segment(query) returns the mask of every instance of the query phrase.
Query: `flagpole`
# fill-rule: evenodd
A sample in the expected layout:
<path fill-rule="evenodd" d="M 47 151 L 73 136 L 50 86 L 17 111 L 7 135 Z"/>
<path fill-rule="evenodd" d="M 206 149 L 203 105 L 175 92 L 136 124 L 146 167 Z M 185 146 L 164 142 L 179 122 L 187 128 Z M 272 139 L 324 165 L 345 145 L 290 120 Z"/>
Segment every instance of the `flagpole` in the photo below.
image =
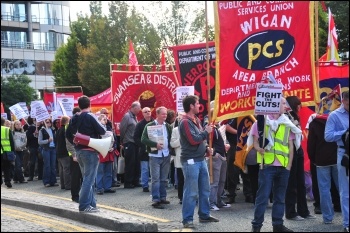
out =
<path fill-rule="evenodd" d="M 180 86 L 179 83 L 178 79 L 176 75 L 176 73 L 173 67 L 173 64 L 170 64 L 170 66 L 172 71 L 174 75 L 177 86 Z M 162 47 L 166 49 L 166 51 L 168 58 L 171 58 L 170 57 L 169 52 L 167 47 Z M 169 59 L 169 63 L 170 63 L 170 59 Z"/>
<path fill-rule="evenodd" d="M 316 79 L 317 85 L 316 96 L 315 100 L 318 102 L 320 102 L 319 91 L 319 47 L 318 26 L 319 22 L 318 17 L 318 1 L 316 1 L 314 2 L 315 18 L 315 34 L 316 54 L 316 63 L 315 61 L 316 67 Z"/>
<path fill-rule="evenodd" d="M 207 94 L 208 100 L 207 104 L 208 114 L 208 124 L 211 124 L 212 119 L 211 114 L 210 101 L 211 103 L 210 88 L 210 73 L 209 54 L 209 50 L 208 31 L 208 25 L 207 6 L 207 1 L 205 1 L 205 5 L 206 33 L 206 55 L 207 75 Z M 213 175 L 212 156 L 210 152 L 209 159 L 209 168 L 210 184 L 214 183 L 213 182 Z M 213 137 L 209 136 L 209 147 L 211 151 L 212 145 L 212 138 Z"/>

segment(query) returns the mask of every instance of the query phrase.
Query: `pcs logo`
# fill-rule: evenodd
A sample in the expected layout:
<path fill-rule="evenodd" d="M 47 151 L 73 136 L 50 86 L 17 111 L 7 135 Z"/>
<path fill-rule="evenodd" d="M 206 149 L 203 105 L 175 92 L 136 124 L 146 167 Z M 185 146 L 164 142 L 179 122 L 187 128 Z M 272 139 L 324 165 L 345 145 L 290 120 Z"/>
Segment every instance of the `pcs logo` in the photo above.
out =
<path fill-rule="evenodd" d="M 267 31 L 260 32 L 252 35 L 240 42 L 236 48 L 233 55 L 235 60 L 242 68 L 250 70 L 265 70 L 274 67 L 283 63 L 290 57 L 293 52 L 295 48 L 295 42 L 294 38 L 288 32 L 281 30 L 269 30 Z"/>

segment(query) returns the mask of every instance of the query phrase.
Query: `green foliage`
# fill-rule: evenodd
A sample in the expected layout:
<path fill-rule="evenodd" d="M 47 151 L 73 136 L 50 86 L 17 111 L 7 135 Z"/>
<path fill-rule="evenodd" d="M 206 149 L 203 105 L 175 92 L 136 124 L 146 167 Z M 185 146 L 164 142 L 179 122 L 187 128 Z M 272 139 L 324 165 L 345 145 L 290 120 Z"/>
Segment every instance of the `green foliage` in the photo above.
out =
<path fill-rule="evenodd" d="M 32 101 L 37 99 L 38 97 L 34 88 L 30 87 L 31 80 L 28 76 L 24 75 L 14 75 L 6 77 L 1 76 L 1 100 L 3 103 L 5 107 L 6 111 L 8 111 L 8 108 L 15 104 L 16 104 L 20 102 L 26 102 L 28 106 Z"/>

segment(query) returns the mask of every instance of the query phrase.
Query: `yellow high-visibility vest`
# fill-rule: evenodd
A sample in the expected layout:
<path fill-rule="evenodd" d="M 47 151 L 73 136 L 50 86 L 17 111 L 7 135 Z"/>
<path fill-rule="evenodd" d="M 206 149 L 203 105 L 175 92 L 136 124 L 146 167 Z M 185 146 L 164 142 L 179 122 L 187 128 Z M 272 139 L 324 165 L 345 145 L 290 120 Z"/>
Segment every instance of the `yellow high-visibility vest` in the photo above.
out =
<path fill-rule="evenodd" d="M 10 129 L 8 127 L 2 126 L 1 127 L 1 143 L 2 147 L 1 150 L 1 154 L 3 153 L 3 149 L 5 151 L 11 151 L 11 146 L 9 137 Z"/>
<path fill-rule="evenodd" d="M 274 144 L 272 148 L 264 153 L 264 164 L 268 165 L 273 163 L 275 160 L 275 158 L 280 162 L 283 167 L 287 167 L 289 160 L 289 142 L 290 128 L 283 124 L 282 124 L 278 126 L 277 132 L 272 132 L 274 139 Z M 257 162 L 261 164 L 262 160 L 262 156 L 258 151 L 257 156 Z M 269 127 L 267 124 L 265 128 L 265 133 L 269 132 Z"/>

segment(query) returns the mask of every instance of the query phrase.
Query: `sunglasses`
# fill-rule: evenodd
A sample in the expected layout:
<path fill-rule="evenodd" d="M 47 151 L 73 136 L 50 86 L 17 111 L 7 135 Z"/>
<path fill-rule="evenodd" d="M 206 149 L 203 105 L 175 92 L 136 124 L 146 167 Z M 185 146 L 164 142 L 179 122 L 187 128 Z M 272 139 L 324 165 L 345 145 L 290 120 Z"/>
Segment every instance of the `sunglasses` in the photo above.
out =
<path fill-rule="evenodd" d="M 49 124 L 47 123 L 51 124 L 51 122 L 49 121 L 44 122 L 46 123 Z"/>
<path fill-rule="evenodd" d="M 152 111 L 145 111 L 142 113 L 150 113 Z"/>

